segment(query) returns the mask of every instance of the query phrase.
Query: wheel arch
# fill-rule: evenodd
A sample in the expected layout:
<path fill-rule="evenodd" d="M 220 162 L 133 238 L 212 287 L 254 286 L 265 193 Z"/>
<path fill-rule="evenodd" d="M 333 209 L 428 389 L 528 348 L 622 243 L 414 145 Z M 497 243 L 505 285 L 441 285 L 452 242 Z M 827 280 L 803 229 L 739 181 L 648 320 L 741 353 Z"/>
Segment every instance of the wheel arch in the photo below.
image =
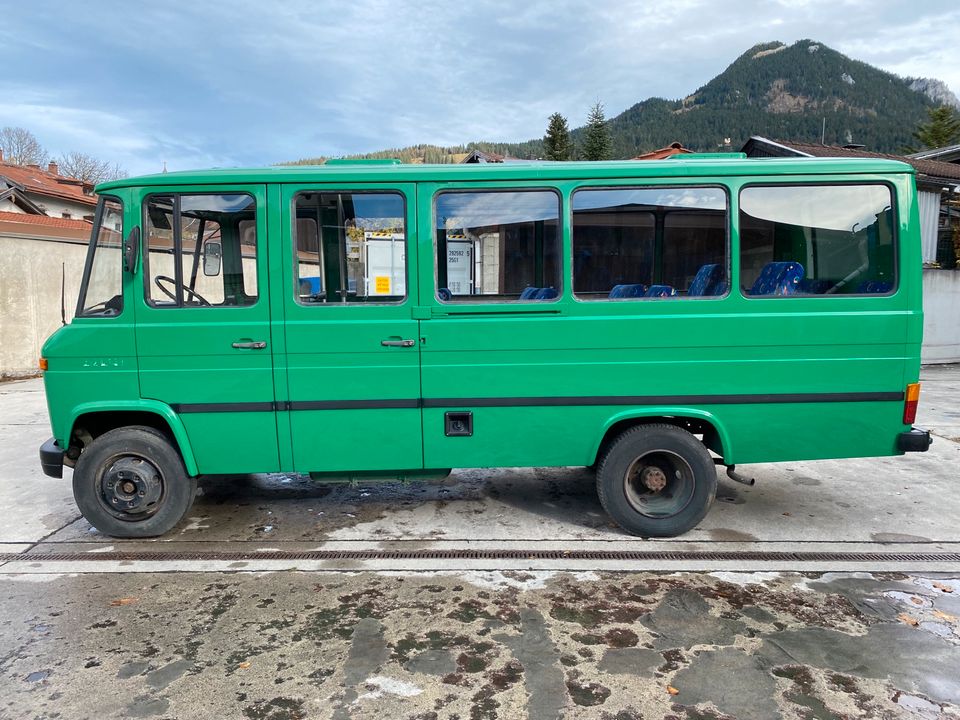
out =
<path fill-rule="evenodd" d="M 596 462 L 607 445 L 625 430 L 639 425 L 659 423 L 674 425 L 695 434 L 703 434 L 703 442 L 711 450 L 718 454 L 727 462 L 732 456 L 732 447 L 728 433 L 722 422 L 712 413 L 694 408 L 662 407 L 624 410 L 610 417 L 605 424 L 592 445 L 592 461 Z"/>
<path fill-rule="evenodd" d="M 95 437 L 115 428 L 133 425 L 146 425 L 167 434 L 182 457 L 188 476 L 198 476 L 198 467 L 185 429 L 178 415 L 166 404 L 158 401 L 144 400 L 136 401 L 99 401 L 84 403 L 74 407 L 70 417 L 69 430 L 66 440 L 69 442 L 79 430 L 85 430 Z"/>

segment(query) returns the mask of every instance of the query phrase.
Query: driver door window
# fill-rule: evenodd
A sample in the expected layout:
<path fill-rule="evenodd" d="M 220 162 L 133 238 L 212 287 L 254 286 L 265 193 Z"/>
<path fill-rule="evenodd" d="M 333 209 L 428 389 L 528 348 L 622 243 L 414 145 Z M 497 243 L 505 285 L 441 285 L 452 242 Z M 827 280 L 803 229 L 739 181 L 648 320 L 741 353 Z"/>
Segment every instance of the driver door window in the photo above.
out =
<path fill-rule="evenodd" d="M 145 202 L 145 222 L 147 241 L 144 270 L 146 300 L 154 307 L 199 307 L 250 306 L 257 301 L 256 270 L 256 206 L 254 198 L 244 193 L 199 195 L 153 195 Z"/>

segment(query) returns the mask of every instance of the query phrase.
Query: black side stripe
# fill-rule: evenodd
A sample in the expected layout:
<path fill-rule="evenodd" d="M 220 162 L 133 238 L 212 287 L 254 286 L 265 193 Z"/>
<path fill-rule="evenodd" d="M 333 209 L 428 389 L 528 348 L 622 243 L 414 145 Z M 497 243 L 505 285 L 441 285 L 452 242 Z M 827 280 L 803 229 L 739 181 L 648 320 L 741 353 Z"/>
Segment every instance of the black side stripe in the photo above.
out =
<path fill-rule="evenodd" d="M 388 399 L 384 400 L 345 400 L 341 401 L 333 400 L 311 401 L 291 401 L 277 405 L 285 405 L 283 409 L 296 410 L 322 410 L 355 409 L 416 409 L 421 407 L 421 401 L 417 399 Z"/>
<path fill-rule="evenodd" d="M 880 402 L 903 401 L 904 392 L 891 392 L 756 394 L 695 395 L 603 396 L 472 398 L 429 398 L 415 399 L 289 401 L 236 403 L 195 403 L 175 404 L 171 406 L 176 413 L 259 412 L 313 410 L 454 408 L 475 407 L 550 407 L 597 406 L 669 405 L 673 404 L 694 405 L 858 402 Z"/>
<path fill-rule="evenodd" d="M 206 413 L 229 412 L 273 412 L 276 408 L 276 403 L 272 402 L 243 402 L 241 403 L 195 403 L 173 404 L 170 407 L 177 413 Z"/>

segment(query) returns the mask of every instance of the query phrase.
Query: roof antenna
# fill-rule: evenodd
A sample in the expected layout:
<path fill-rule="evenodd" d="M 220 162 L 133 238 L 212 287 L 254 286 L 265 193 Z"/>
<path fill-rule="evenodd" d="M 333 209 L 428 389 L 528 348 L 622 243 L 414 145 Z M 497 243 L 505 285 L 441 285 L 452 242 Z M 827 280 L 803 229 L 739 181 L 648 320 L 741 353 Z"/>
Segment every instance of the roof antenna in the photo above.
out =
<path fill-rule="evenodd" d="M 65 314 L 65 261 L 62 264 L 61 291 L 61 317 L 62 325 L 65 326 L 66 325 Z"/>

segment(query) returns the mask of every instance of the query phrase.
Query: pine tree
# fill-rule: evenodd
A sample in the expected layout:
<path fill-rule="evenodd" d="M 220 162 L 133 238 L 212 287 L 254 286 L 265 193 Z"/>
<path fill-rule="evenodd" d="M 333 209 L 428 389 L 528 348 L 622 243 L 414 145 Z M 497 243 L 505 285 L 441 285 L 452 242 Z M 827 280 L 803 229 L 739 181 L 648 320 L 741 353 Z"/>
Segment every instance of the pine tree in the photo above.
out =
<path fill-rule="evenodd" d="M 607 160 L 612 156 L 612 142 L 605 118 L 602 103 L 598 101 L 591 109 L 589 113 L 585 130 L 582 152 L 583 160 Z"/>
<path fill-rule="evenodd" d="M 557 112 L 550 116 L 547 130 L 543 142 L 545 149 L 544 155 L 546 159 L 555 161 L 572 160 L 573 148 L 566 117 Z"/>
<path fill-rule="evenodd" d="M 952 107 L 944 105 L 928 110 L 929 122 L 920 123 L 913 136 L 929 149 L 934 149 L 954 144 L 960 141 L 960 115 Z"/>

